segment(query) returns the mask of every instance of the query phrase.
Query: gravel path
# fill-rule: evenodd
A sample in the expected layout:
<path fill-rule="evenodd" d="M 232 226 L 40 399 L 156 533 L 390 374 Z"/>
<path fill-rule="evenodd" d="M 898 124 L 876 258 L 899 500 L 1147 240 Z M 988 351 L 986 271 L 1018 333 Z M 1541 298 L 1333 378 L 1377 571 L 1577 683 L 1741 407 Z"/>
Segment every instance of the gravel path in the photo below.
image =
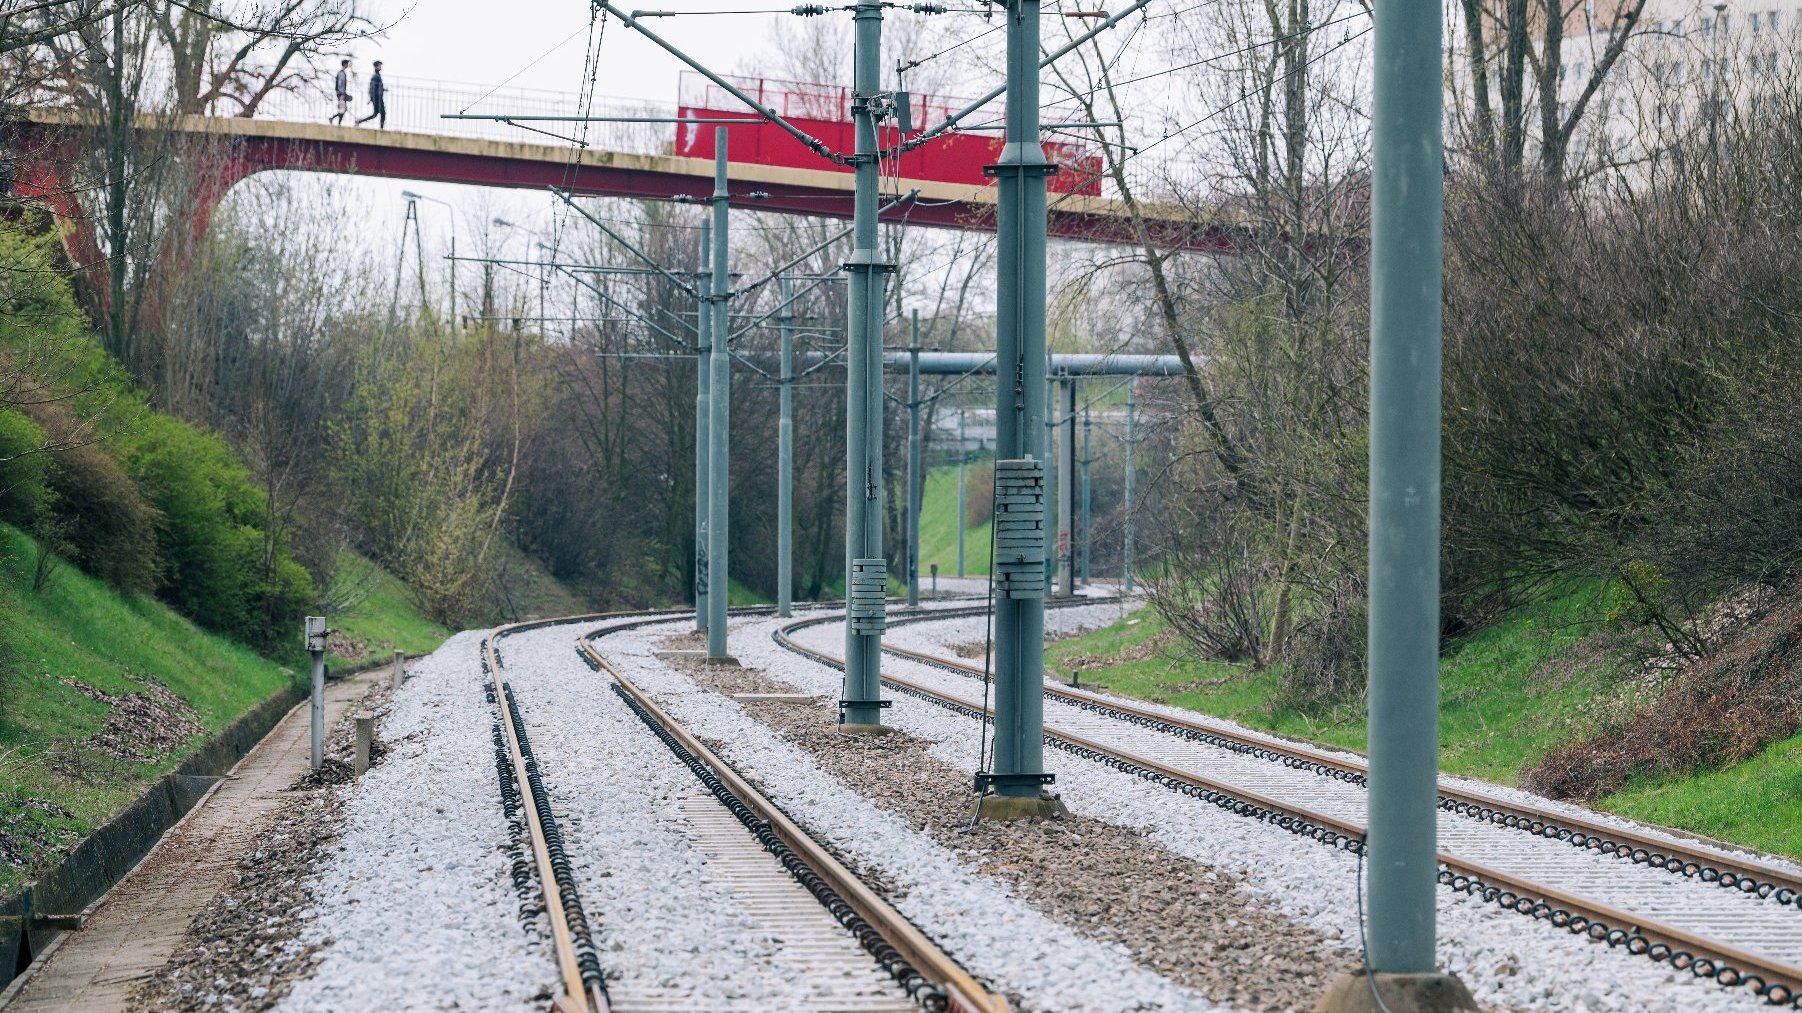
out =
<path fill-rule="evenodd" d="M 314 975 L 296 984 L 281 1009 L 303 1012 L 389 1009 L 542 1010 L 555 972 L 549 953 L 521 927 L 506 854 L 507 829 L 503 820 L 491 739 L 492 711 L 484 704 L 478 649 L 482 632 L 460 633 L 429 657 L 410 666 L 411 677 L 395 696 L 381 735 L 392 751 L 348 791 L 342 837 L 318 870 L 314 906 L 298 941 L 319 948 Z"/>
<path fill-rule="evenodd" d="M 1058 775 L 1057 788 L 1072 811 L 1145 832 L 1174 852 L 1242 877 L 1246 895 L 1268 901 L 1331 938 L 1357 939 L 1357 861 L 1354 856 L 1297 840 L 1293 835 L 1057 750 L 1046 749 L 1047 768 Z M 1440 891 L 1438 905 L 1441 965 L 1461 976 L 1483 1003 L 1562 1011 L 1747 1011 L 1767 1008 L 1757 1000 L 1636 957 L 1584 941 L 1467 896 Z M 936 743 L 931 755 L 968 770 L 977 752 L 977 722 L 899 694 L 887 719 L 898 728 Z M 775 647 L 766 637 L 780 623 L 761 622 L 762 637 L 742 636 L 739 657 L 808 692 L 837 692 L 840 674 Z M 919 649 L 930 649 L 921 634 L 936 629 L 948 644 L 971 640 L 967 619 L 902 627 Z M 885 670 L 928 684 L 962 679 L 923 665 L 885 656 Z M 841 650 L 842 627 L 827 623 L 802 632 L 798 639 L 836 655 Z M 1054 613 L 1062 624 L 1082 622 L 1075 612 L 1109 613 L 1107 606 Z"/>

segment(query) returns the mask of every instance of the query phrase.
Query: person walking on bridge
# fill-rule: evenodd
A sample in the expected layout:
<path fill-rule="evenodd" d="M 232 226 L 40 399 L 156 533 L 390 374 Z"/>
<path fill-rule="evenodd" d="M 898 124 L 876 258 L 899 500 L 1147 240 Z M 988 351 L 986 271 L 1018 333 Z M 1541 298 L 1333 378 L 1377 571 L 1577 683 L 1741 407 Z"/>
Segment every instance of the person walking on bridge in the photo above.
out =
<path fill-rule="evenodd" d="M 351 60 L 347 58 L 341 61 L 341 66 L 335 77 L 335 90 L 337 102 L 337 112 L 329 120 L 342 125 L 343 120 L 350 108 L 352 100 L 350 89 L 351 78 L 350 71 Z"/>
<path fill-rule="evenodd" d="M 358 125 L 379 117 L 378 127 L 385 129 L 386 114 L 385 101 L 385 87 L 382 75 L 382 62 L 378 60 L 373 63 L 373 73 L 368 86 L 368 94 L 373 107 L 370 114 L 357 120 Z"/>

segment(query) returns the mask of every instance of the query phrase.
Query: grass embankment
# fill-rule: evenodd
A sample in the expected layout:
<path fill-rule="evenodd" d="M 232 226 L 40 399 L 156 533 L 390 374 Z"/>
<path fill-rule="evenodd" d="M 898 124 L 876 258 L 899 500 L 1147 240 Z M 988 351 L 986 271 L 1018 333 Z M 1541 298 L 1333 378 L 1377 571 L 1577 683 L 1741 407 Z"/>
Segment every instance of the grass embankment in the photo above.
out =
<path fill-rule="evenodd" d="M 0 894 L 10 892 L 57 858 L 60 852 L 119 811 L 208 736 L 290 683 L 293 674 L 248 648 L 206 632 L 152 599 L 126 597 L 69 565 L 58 566 L 41 592 L 32 589 L 36 545 L 27 535 L 0 524 Z"/>
<path fill-rule="evenodd" d="M 919 565 L 923 583 L 931 571 L 931 565 L 937 563 L 940 576 L 955 576 L 957 572 L 957 466 L 951 465 L 929 469 L 922 495 Z M 969 525 L 965 531 L 965 575 L 987 575 L 990 564 L 990 522 L 986 519 L 981 525 Z"/>
<path fill-rule="evenodd" d="M 422 616 L 407 585 L 372 563 L 348 551 L 340 555 L 339 570 L 358 586 L 359 601 L 329 618 L 336 635 L 331 637 L 328 664 L 351 665 L 390 658 L 396 648 L 411 653 L 425 653 L 436 649 L 453 631 Z M 285 652 L 282 659 L 301 671 L 308 662 L 297 631 L 291 655 Z"/>
<path fill-rule="evenodd" d="M 1451 647 L 1442 660 L 1440 730 L 1442 767 L 1445 771 L 1516 786 L 1523 771 L 1557 746 L 1596 734 L 1611 719 L 1623 719 L 1645 703 L 1646 682 L 1623 676 L 1619 668 L 1582 641 L 1600 622 L 1598 594 L 1593 585 L 1538 603 Z M 1210 661 L 1177 660 L 1166 626 L 1152 609 L 1142 609 L 1107 627 L 1051 644 L 1046 653 L 1046 668 L 1064 679 L 1071 668 L 1082 668 L 1082 679 L 1129 696 L 1180 706 L 1286 736 L 1364 751 L 1367 731 L 1361 705 L 1313 717 L 1280 705 L 1276 675 Z M 1652 781 L 1642 779 L 1593 803 L 1600 809 L 1802 859 L 1802 735 L 1766 747 L 1755 758 L 1726 769 Z"/>

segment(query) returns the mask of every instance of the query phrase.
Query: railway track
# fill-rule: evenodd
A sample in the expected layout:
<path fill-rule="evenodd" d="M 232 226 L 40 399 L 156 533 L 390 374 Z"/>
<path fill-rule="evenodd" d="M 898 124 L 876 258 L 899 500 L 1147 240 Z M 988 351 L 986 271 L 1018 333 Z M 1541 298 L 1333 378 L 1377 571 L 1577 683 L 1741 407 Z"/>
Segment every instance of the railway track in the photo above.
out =
<path fill-rule="evenodd" d="M 1798 882 L 1790 872 L 1765 863 L 1483 794 L 1458 786 L 1441 785 L 1440 883 L 1612 947 L 1619 947 L 1731 988 L 1748 989 L 1772 1005 L 1802 1009 L 1802 914 L 1796 910 Z M 1342 850 L 1364 853 L 1364 767 L 1361 761 L 1199 720 L 1174 716 L 1109 697 L 1047 683 L 1046 744 Z M 982 717 L 981 669 L 955 659 L 885 645 L 885 652 L 932 668 L 922 678 L 885 672 L 882 680 L 895 690 L 975 718 Z M 802 630 L 838 620 L 820 616 L 785 625 L 772 634 L 779 646 L 838 669 L 840 658 L 795 639 Z M 978 607 L 896 619 L 896 625 L 983 614 Z"/>
<path fill-rule="evenodd" d="M 710 884 L 731 895 L 733 907 L 778 941 L 783 966 L 807 981 L 811 1008 L 872 1013 L 899 1013 L 921 1009 L 959 1013 L 1006 1013 L 1006 1002 L 988 991 L 663 710 L 584 637 L 577 652 L 589 667 L 612 676 L 614 693 L 696 778 L 695 791 L 675 801 L 682 833 L 705 859 Z M 562 988 L 555 1007 L 568 1013 L 652 1013 L 697 1009 L 695 996 L 684 988 L 620 982 L 608 991 L 568 858 L 527 737 L 525 717 L 505 678 L 501 638 L 555 625 L 606 622 L 590 638 L 681 618 L 683 614 L 638 612 L 566 617 L 498 628 L 483 642 L 482 655 L 497 713 L 496 739 L 503 798 L 525 854 L 515 864 L 515 884 L 529 884 L 535 869 Z M 741 1002 L 713 1000 L 703 1008 L 735 1011 L 752 1009 Z M 733 609 L 735 615 L 771 614 L 772 608 Z M 535 896 L 521 906 L 535 914 Z"/>

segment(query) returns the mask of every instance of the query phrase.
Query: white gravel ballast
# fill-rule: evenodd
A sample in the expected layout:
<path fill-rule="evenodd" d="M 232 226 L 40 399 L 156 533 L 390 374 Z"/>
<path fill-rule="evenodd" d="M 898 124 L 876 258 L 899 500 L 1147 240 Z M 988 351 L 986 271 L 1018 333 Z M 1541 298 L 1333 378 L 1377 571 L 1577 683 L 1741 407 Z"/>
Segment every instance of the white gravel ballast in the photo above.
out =
<path fill-rule="evenodd" d="M 603 637 L 596 646 L 695 735 L 725 743 L 725 757 L 741 774 L 759 781 L 769 797 L 826 843 L 887 884 L 888 900 L 976 974 L 1001 991 L 1024 996 L 1032 1009 L 1122 1013 L 1139 1010 L 1212 1010 L 1221 1008 L 1135 963 L 1122 948 L 1085 938 L 1052 921 L 952 853 L 819 769 L 811 756 L 783 740 L 730 699 L 704 690 L 654 656 L 658 642 L 685 627 L 671 624 Z M 731 646 L 749 666 L 782 662 L 762 652 L 772 622 L 734 623 Z M 593 686 L 607 680 L 577 665 Z"/>
<path fill-rule="evenodd" d="M 512 882 L 491 737 L 492 717 L 483 697 L 478 648 L 483 632 L 464 632 L 409 668 L 411 676 L 396 694 L 381 733 L 391 752 L 348 790 L 342 839 L 318 874 L 315 909 L 301 940 L 326 943 L 313 974 L 297 984 L 278 1009 L 324 1013 L 384 1009 L 543 1010 L 554 975 L 549 953 L 522 929 Z"/>
<path fill-rule="evenodd" d="M 1760 1000 L 1639 957 L 1592 943 L 1469 896 L 1443 890 L 1438 893 L 1440 956 L 1444 968 L 1459 975 L 1482 1002 L 1560 1011 L 1659 1011 L 1663 1013 L 1723 1013 L 1769 1009 Z M 1145 832 L 1174 852 L 1242 876 L 1250 892 L 1304 922 L 1355 945 L 1358 938 L 1357 858 L 1095 763 L 1047 746 L 1046 769 L 1057 775 L 1056 789 L 1072 811 Z M 895 700 L 884 722 L 935 744 L 933 756 L 968 769 L 978 751 L 978 722 L 905 694 L 884 694 Z M 784 621 L 761 620 L 735 631 L 733 648 L 743 662 L 810 693 L 837 693 L 841 673 L 777 647 L 769 637 Z M 951 657 L 951 645 L 982 641 L 981 618 L 903 625 L 892 632 L 909 647 Z M 921 664 L 885 655 L 884 671 L 968 693 L 969 681 Z M 1117 606 L 1047 610 L 1047 623 L 1072 629 L 1114 620 Z M 836 656 L 842 653 L 843 626 L 831 622 L 800 631 L 795 639 Z"/>

